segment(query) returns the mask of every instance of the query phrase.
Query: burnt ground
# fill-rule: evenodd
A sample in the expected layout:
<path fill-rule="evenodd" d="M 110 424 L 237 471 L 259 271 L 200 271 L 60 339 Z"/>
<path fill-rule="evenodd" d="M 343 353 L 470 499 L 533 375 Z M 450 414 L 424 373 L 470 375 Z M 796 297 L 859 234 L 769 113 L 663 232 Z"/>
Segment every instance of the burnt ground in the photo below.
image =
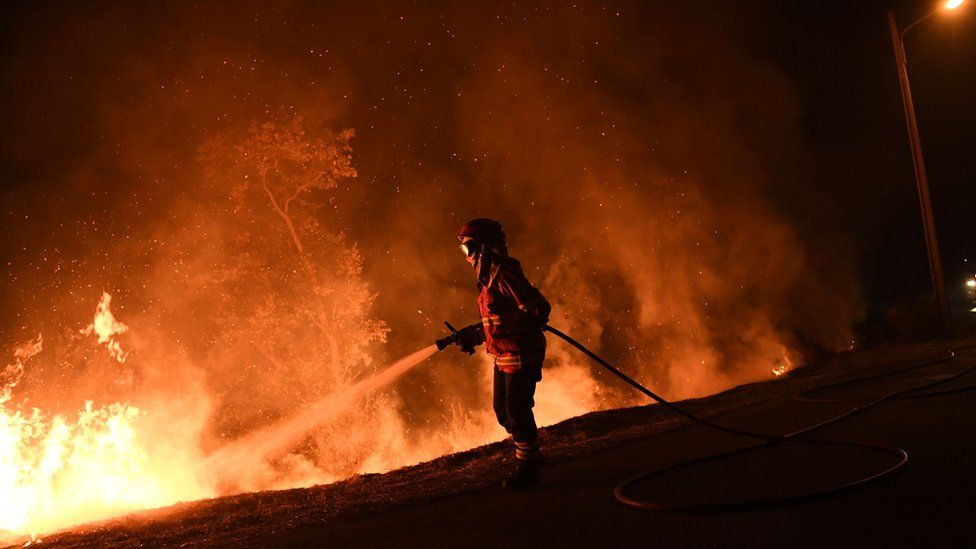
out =
<path fill-rule="evenodd" d="M 46 536 L 43 544 L 61 547 L 226 545 L 345 546 L 615 546 L 639 545 L 717 547 L 758 546 L 973 546 L 976 542 L 976 466 L 976 392 L 965 390 L 942 395 L 893 400 L 816 432 L 819 437 L 887 442 L 905 449 L 911 458 L 906 469 L 864 487 L 810 502 L 748 510 L 701 513 L 650 513 L 622 506 L 611 495 L 619 481 L 642 471 L 751 444 L 746 438 L 717 432 L 677 417 L 659 405 L 591 413 L 542 430 L 549 460 L 540 487 L 518 493 L 498 487 L 511 466 L 511 449 L 506 443 L 496 443 L 380 475 L 363 475 L 334 484 L 303 489 L 248 494 L 180 504 Z M 838 446 L 789 446 L 746 453 L 731 459 L 697 465 L 633 485 L 630 496 L 683 503 L 789 495 L 849 481 L 893 463 L 892 455 L 865 448 Z M 797 402 L 794 394 L 842 380 L 895 370 L 944 358 L 947 348 L 976 343 L 972 340 L 889 347 L 837 357 L 775 380 L 742 386 L 711 397 L 682 402 L 688 410 L 725 425 L 768 432 L 789 432 L 847 411 L 858 404 Z M 952 361 L 816 393 L 820 397 L 871 399 L 906 388 L 943 379 L 976 365 L 976 348 L 959 351 Z M 976 386 L 976 374 L 950 380 L 938 390 Z"/>

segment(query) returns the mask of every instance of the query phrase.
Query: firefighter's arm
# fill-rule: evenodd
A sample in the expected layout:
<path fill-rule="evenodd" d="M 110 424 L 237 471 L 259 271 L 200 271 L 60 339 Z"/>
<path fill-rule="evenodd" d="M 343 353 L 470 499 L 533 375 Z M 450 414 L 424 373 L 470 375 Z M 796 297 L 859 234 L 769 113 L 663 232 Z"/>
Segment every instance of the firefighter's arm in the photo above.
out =
<path fill-rule="evenodd" d="M 552 307 L 539 290 L 530 284 L 527 279 L 521 276 L 508 275 L 499 280 L 499 287 L 502 292 L 513 298 L 519 310 L 510 321 L 528 328 L 539 329 L 547 324 Z"/>
<path fill-rule="evenodd" d="M 457 333 L 457 344 L 460 350 L 468 354 L 474 354 L 476 347 L 485 341 L 485 334 L 483 324 L 481 321 L 461 329 Z"/>

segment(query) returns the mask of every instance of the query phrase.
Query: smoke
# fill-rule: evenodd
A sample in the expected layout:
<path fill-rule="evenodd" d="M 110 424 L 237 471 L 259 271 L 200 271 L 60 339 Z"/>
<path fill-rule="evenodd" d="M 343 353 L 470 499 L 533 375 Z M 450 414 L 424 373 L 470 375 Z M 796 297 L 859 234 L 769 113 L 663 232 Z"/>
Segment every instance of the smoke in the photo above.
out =
<path fill-rule="evenodd" d="M 53 415 L 123 402 L 140 409 L 141 447 L 156 465 L 145 472 L 163 479 L 175 462 L 192 472 L 211 455 L 273 425 L 287 424 L 332 395 L 342 395 L 389 362 L 441 336 L 441 321 L 476 322 L 474 278 L 456 250 L 455 230 L 469 218 L 485 216 L 502 220 L 514 255 L 553 304 L 552 322 L 668 398 L 693 397 L 771 376 L 773 368 L 800 363 L 809 350 L 846 348 L 862 305 L 847 248 L 825 225 L 831 213 L 805 208 L 818 183 L 807 176 L 799 107 L 789 83 L 749 45 L 750 24 L 726 7 L 633 3 L 614 8 L 584 2 L 557 6 L 324 6 L 313 3 L 247 4 L 229 14 L 222 5 L 177 5 L 147 18 L 139 6 L 104 6 L 91 11 L 57 12 L 45 6 L 8 7 L 3 79 L 4 125 L 0 167 L 13 186 L 4 197 L 5 258 L 3 341 L 9 346 L 44 335 L 44 350 L 12 393 Z M 180 479 L 185 491 L 151 499 L 151 503 L 227 492 L 304 485 L 399 466 L 503 437 L 489 410 L 489 359 L 442 353 L 280 452 L 228 480 Z M 643 402 L 550 337 L 549 356 L 537 397 L 537 416 L 544 425 L 592 410 Z M 124 365 L 77 339 L 102 291 L 112 294 L 114 316 L 129 329 L 111 340 L 128 354 Z M 273 174 L 269 190 L 259 186 L 261 174 Z"/>
<path fill-rule="evenodd" d="M 845 257 L 845 245 L 826 226 L 827 213 L 807 211 L 802 203 L 817 183 L 804 174 L 803 142 L 797 127 L 800 113 L 788 82 L 741 47 L 748 31 L 726 8 L 628 7 L 618 12 L 589 4 L 533 11 L 522 25 L 505 16 L 491 28 L 492 40 L 456 47 L 469 70 L 456 77 L 449 124 L 431 123 L 451 140 L 451 155 L 439 158 L 420 149 L 396 172 L 397 194 L 385 203 L 391 219 L 386 230 L 369 228 L 364 235 L 382 242 L 411 242 L 390 248 L 391 257 L 376 269 L 382 285 L 406 285 L 415 302 L 380 295 L 382 310 L 428 308 L 432 302 L 448 302 L 441 315 L 463 311 L 470 285 L 451 257 L 442 253 L 458 224 L 477 215 L 500 218 L 508 230 L 511 252 L 525 261 L 531 277 L 555 303 L 554 322 L 573 331 L 670 397 L 700 396 L 734 384 L 766 377 L 775 362 L 799 362 L 801 352 L 813 348 L 839 349 L 850 344 L 852 321 L 859 317 L 861 305 L 851 261 Z M 550 373 L 567 367 L 584 376 L 579 358 L 564 354 L 556 343 Z M 628 394 L 595 398 L 587 391 L 573 398 L 615 405 L 630 401 Z M 408 126 L 403 131 L 425 145 L 425 128 Z M 444 297 L 442 286 L 453 286 L 457 292 Z M 429 246 L 430 235 L 439 235 L 438 246 Z"/>

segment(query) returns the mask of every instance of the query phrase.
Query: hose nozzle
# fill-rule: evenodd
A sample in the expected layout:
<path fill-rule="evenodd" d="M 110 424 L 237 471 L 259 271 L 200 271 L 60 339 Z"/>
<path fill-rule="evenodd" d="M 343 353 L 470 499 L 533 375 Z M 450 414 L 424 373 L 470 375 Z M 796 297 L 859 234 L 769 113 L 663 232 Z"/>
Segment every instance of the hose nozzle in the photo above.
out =
<path fill-rule="evenodd" d="M 459 333 L 449 322 L 445 321 L 445 325 L 451 332 L 451 334 L 443 338 L 436 340 L 435 343 L 439 351 L 443 351 L 447 347 L 458 342 L 459 338 Z"/>

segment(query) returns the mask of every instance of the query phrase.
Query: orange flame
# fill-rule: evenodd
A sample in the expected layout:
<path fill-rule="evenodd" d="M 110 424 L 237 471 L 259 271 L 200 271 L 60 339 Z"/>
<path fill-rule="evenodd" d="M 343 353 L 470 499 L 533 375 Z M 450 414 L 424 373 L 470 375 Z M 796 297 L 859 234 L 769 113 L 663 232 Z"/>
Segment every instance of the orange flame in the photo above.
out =
<path fill-rule="evenodd" d="M 779 377 L 794 369 L 795 368 L 794 361 L 791 359 L 789 351 L 784 347 L 782 349 L 782 355 L 774 360 L 774 366 L 771 371 L 774 376 Z"/>
<path fill-rule="evenodd" d="M 43 339 L 40 334 L 36 339 L 14 349 L 15 362 L 4 369 L 0 378 L 0 491 L 0 540 L 11 532 L 28 537 L 26 544 L 41 543 L 36 534 L 88 521 L 101 519 L 136 509 L 166 505 L 178 500 L 209 495 L 202 490 L 186 483 L 170 482 L 165 473 L 167 464 L 156 464 L 140 436 L 140 422 L 147 413 L 132 405 L 118 402 L 101 407 L 88 400 L 74 417 L 60 414 L 48 414 L 38 408 L 22 409 L 23 402 L 13 406 L 13 390 L 25 375 L 25 363 L 43 350 Z M 125 354 L 112 337 L 127 330 L 125 325 L 115 320 L 108 308 L 110 296 L 104 293 L 91 329 L 98 334 L 100 343 L 116 343 L 108 348 L 117 360 L 124 361 Z"/>
<path fill-rule="evenodd" d="M 88 336 L 95 332 L 99 344 L 105 344 L 111 355 L 120 363 L 124 363 L 128 355 L 122 348 L 120 343 L 115 337 L 128 331 L 128 326 L 116 320 L 110 309 L 111 295 L 103 292 L 92 323 L 80 330 L 80 334 Z"/>

